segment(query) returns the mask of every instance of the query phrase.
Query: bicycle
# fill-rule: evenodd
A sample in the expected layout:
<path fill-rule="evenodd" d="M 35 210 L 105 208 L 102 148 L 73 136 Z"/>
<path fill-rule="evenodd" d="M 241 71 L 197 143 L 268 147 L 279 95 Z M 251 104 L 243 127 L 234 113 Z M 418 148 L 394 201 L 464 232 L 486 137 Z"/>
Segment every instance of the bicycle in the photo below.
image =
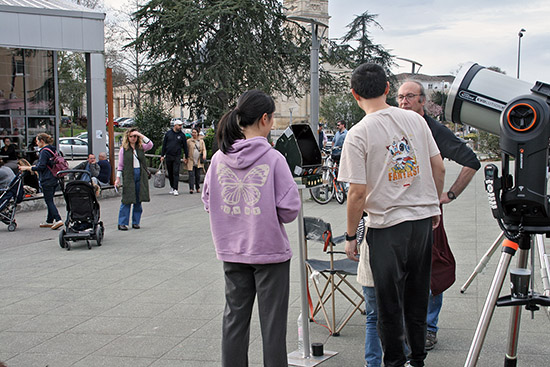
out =
<path fill-rule="evenodd" d="M 338 164 L 332 157 L 329 150 L 328 152 L 324 150 L 323 152 L 326 156 L 322 168 L 322 185 L 310 188 L 310 194 L 314 201 L 323 205 L 331 201 L 334 196 L 338 203 L 342 204 L 345 202 L 347 195 L 346 187 L 344 183 L 337 181 L 338 169 Z"/>

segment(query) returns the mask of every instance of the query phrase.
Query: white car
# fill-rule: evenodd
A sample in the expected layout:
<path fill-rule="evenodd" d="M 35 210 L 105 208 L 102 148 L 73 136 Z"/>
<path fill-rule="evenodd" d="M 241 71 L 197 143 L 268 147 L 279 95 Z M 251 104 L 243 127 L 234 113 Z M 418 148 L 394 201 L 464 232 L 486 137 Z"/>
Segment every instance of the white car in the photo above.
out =
<path fill-rule="evenodd" d="M 75 137 L 69 137 L 65 138 L 59 138 L 59 150 L 63 156 L 68 157 L 87 157 L 88 153 L 88 144 L 87 140 Z"/>
<path fill-rule="evenodd" d="M 64 157 L 69 157 L 73 158 L 78 157 L 82 157 L 86 158 L 88 155 L 88 141 L 78 137 L 65 137 L 59 139 L 59 150 Z M 108 145 L 106 145 L 106 149 L 105 151 L 108 156 L 109 152 Z"/>

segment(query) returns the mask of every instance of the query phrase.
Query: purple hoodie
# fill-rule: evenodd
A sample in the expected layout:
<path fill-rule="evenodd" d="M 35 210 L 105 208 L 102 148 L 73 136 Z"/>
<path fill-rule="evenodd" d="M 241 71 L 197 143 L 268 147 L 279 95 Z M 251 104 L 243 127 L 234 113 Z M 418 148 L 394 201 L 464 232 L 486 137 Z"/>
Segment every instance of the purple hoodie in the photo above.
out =
<path fill-rule="evenodd" d="M 202 199 L 210 217 L 211 231 L 218 259 L 228 262 L 255 264 L 279 263 L 289 260 L 292 256 L 289 241 L 283 225 L 292 221 L 298 216 L 301 204 L 297 187 L 284 157 L 270 145 L 265 137 L 254 137 L 254 138 L 236 141 L 228 154 L 218 151 L 213 157 L 204 181 Z"/>

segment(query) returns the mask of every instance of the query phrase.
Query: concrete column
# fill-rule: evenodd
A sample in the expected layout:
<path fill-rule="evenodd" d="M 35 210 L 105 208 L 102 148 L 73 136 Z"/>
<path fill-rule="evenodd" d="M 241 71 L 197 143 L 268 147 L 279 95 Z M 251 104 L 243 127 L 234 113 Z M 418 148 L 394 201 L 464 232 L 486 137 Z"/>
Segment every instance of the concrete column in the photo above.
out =
<path fill-rule="evenodd" d="M 102 53 L 86 53 L 86 75 L 87 97 L 88 138 L 89 148 L 89 153 L 93 153 L 97 156 L 100 152 L 106 152 L 106 105 L 105 70 L 104 57 Z"/>

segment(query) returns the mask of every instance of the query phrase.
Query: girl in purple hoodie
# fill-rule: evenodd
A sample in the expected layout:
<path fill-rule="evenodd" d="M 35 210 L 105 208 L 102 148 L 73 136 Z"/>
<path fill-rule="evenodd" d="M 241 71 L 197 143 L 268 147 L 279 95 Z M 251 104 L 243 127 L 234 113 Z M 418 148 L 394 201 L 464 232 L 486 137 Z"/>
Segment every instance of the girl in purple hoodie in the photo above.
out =
<path fill-rule="evenodd" d="M 259 90 L 252 90 L 244 93 L 238 100 L 237 107 L 223 116 L 218 126 L 217 137 L 220 149 L 214 156 L 205 178 L 202 199 L 210 217 L 212 235 L 218 258 L 223 261 L 226 300 L 222 330 L 222 366 L 240 367 L 248 365 L 248 353 L 250 322 L 254 299 L 257 293 L 263 345 L 264 366 L 287 366 L 286 335 L 289 292 L 289 271 L 292 254 L 288 238 L 283 225 L 294 220 L 298 215 L 301 205 L 298 189 L 284 157 L 270 145 L 266 138 L 273 124 L 274 100 Z"/>

